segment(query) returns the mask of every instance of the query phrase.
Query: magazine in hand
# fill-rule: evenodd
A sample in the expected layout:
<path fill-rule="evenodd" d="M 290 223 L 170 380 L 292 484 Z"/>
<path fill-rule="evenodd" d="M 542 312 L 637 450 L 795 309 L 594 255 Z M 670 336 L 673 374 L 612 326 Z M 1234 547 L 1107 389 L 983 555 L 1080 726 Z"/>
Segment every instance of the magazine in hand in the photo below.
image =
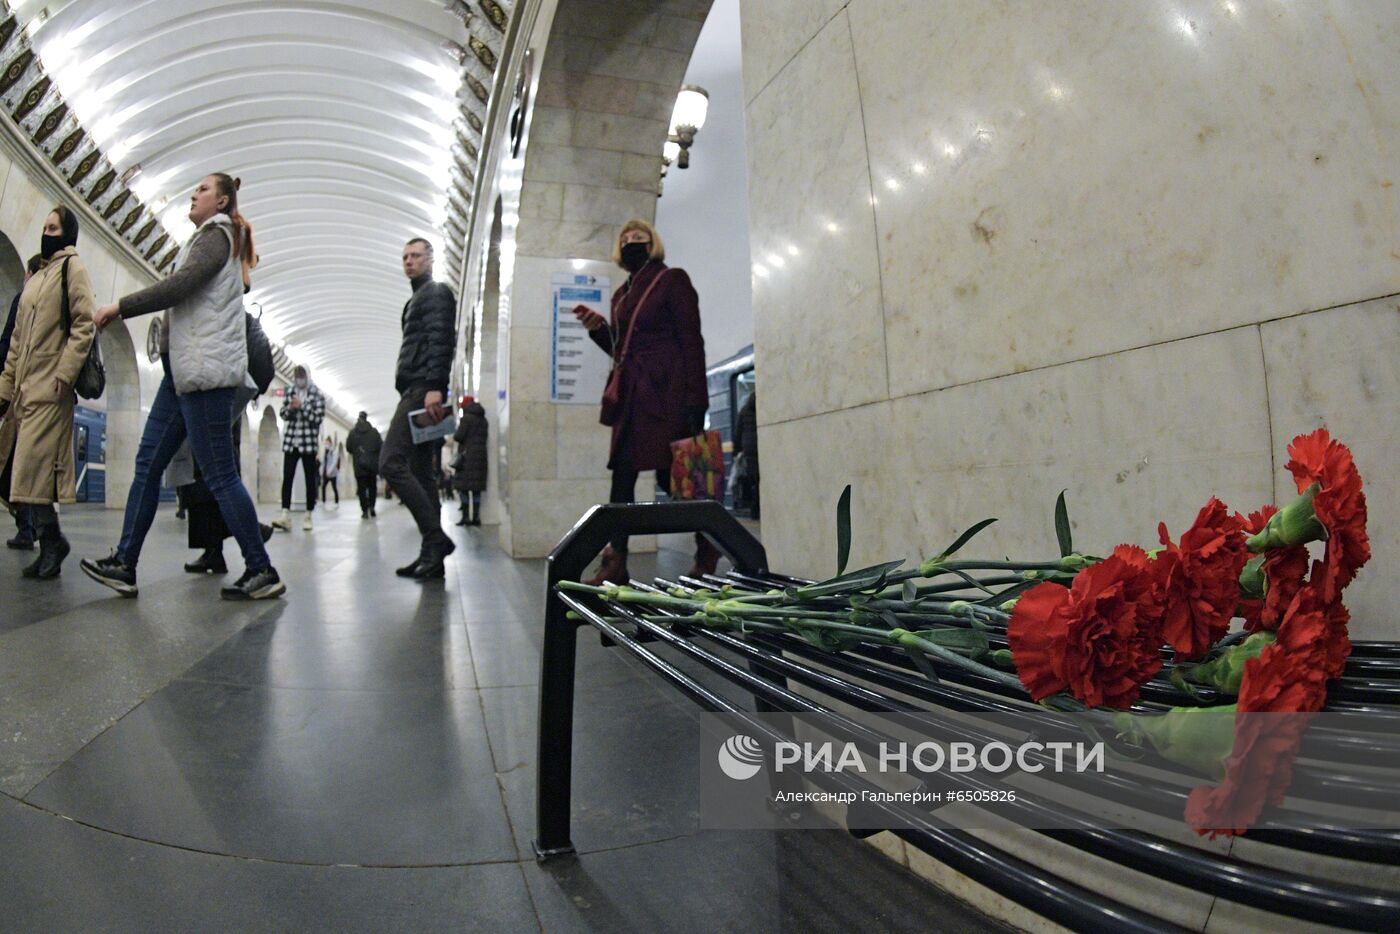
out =
<path fill-rule="evenodd" d="M 408 416 L 413 444 L 420 444 L 454 435 L 457 425 L 455 415 L 449 414 L 440 422 L 434 425 L 419 425 L 419 416 L 426 416 L 426 408 L 409 412 Z"/>

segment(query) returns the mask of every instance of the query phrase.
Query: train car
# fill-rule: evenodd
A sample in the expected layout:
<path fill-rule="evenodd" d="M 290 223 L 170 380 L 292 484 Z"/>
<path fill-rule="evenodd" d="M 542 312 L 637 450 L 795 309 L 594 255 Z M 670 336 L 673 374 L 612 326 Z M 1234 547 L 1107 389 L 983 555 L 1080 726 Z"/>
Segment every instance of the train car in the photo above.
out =
<path fill-rule="evenodd" d="M 79 503 L 105 503 L 106 497 L 105 451 L 106 447 L 106 413 L 78 405 L 74 414 L 74 432 L 76 496 Z"/>
<path fill-rule="evenodd" d="M 734 481 L 732 443 L 739 412 L 755 388 L 755 373 L 753 347 L 749 346 L 708 369 L 707 376 L 710 404 L 707 419 L 709 429 L 720 432 L 725 452 L 726 486 L 725 506 L 744 515 L 751 514 L 751 506 L 740 499 L 736 504 L 735 497 L 738 486 Z"/>
<path fill-rule="evenodd" d="M 107 416 L 105 411 L 91 409 L 80 405 L 75 408 L 74 422 L 75 476 L 76 500 L 80 503 L 106 503 L 106 465 L 105 461 Z M 175 502 L 177 498 L 175 489 L 162 483 L 160 491 L 160 503 Z"/>

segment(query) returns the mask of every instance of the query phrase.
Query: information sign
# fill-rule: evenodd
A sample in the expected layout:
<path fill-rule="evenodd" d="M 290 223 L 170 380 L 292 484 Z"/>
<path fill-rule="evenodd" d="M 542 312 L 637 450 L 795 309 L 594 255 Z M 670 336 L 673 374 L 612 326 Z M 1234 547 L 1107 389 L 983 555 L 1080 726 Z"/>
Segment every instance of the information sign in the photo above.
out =
<path fill-rule="evenodd" d="M 553 403 L 596 405 L 600 403 L 611 363 L 610 357 L 589 338 L 587 331 L 574 315 L 573 309 L 581 304 L 608 319 L 610 312 L 610 283 L 609 278 L 577 273 L 556 273 L 551 280 L 552 316 L 551 339 L 550 398 Z"/>

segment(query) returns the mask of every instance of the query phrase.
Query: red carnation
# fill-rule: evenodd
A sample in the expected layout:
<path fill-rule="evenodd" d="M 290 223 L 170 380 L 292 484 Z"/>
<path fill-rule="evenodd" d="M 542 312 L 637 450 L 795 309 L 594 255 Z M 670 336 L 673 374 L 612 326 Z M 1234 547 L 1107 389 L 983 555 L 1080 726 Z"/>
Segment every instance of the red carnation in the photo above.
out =
<path fill-rule="evenodd" d="M 1277 505 L 1266 504 L 1257 511 L 1251 512 L 1247 518 L 1236 514 L 1237 518 L 1244 524 L 1245 531 L 1252 535 L 1263 531 L 1271 518 L 1279 512 Z"/>
<path fill-rule="evenodd" d="M 1201 785 L 1192 790 L 1185 806 L 1185 819 L 1198 833 L 1212 837 L 1242 834 L 1255 822 L 1266 807 L 1277 805 L 1282 801 L 1291 782 L 1293 766 L 1302 735 L 1313 717 L 1312 713 L 1237 714 L 1233 753 L 1227 761 L 1227 776 L 1219 786 Z"/>
<path fill-rule="evenodd" d="M 1314 711 L 1320 709 L 1325 699 L 1325 680 L 1320 691 L 1306 663 L 1276 643 L 1266 648 L 1260 656 L 1247 662 L 1236 715 L 1234 744 L 1224 781 L 1218 786 L 1200 785 L 1189 794 L 1185 810 L 1186 821 L 1200 834 L 1229 835 L 1243 833 L 1267 807 L 1281 803 L 1291 782 L 1293 765 L 1300 741 Z"/>
<path fill-rule="evenodd" d="M 1301 588 L 1289 605 L 1277 630 L 1277 640 L 1271 649 L 1284 652 L 1297 659 L 1317 696 L 1317 710 L 1325 701 L 1325 682 L 1342 674 L 1351 651 L 1348 631 L 1349 613 L 1341 602 L 1324 603 L 1313 585 L 1309 584 Z M 1314 578 L 1319 577 L 1322 568 L 1320 563 L 1314 565 Z"/>
<path fill-rule="evenodd" d="M 1326 530 L 1327 536 L 1320 596 L 1329 603 L 1337 600 L 1341 592 L 1354 578 L 1358 569 L 1370 559 L 1370 547 L 1366 532 L 1367 510 L 1361 479 L 1348 447 L 1331 439 L 1327 429 L 1319 429 L 1309 435 L 1299 435 L 1288 447 L 1292 460 L 1285 465 L 1293 475 L 1300 495 L 1316 487 L 1311 506 L 1317 519 Z"/>
<path fill-rule="evenodd" d="M 1160 670 L 1161 614 L 1152 568 L 1141 549 L 1121 545 L 1112 556 L 1079 572 L 1070 588 L 1047 582 L 1028 591 L 1018 599 L 1007 631 L 1019 678 L 1035 701 L 1066 690 L 1089 707 L 1130 707 L 1138 698 L 1140 686 Z"/>
<path fill-rule="evenodd" d="M 1242 595 L 1236 613 L 1244 618 L 1244 629 L 1249 632 L 1262 630 L 1273 631 L 1277 629 L 1290 603 L 1302 585 L 1308 569 L 1309 556 L 1305 545 L 1271 547 L 1246 565 L 1240 580 Z M 1263 532 L 1279 509 L 1273 505 L 1266 505 L 1246 518 L 1236 515 L 1244 523 L 1246 534 L 1253 535 Z"/>
<path fill-rule="evenodd" d="M 1212 497 L 1200 511 L 1192 527 L 1183 534 L 1179 545 L 1172 544 L 1165 523 L 1159 525 L 1160 541 L 1165 547 L 1156 560 L 1163 565 L 1165 616 L 1163 626 L 1163 637 L 1183 660 L 1199 658 L 1227 632 L 1238 601 L 1240 574 L 1249 558 L 1244 535 L 1245 523 L 1237 516 L 1232 516 L 1218 498 Z"/>
<path fill-rule="evenodd" d="M 1201 785 L 1191 792 L 1186 807 L 1186 819 L 1199 833 L 1214 836 L 1243 833 L 1266 807 L 1281 803 L 1291 782 L 1293 764 L 1301 738 L 1312 716 L 1326 705 L 1326 681 L 1341 674 L 1351 649 L 1347 633 L 1348 613 L 1340 603 L 1325 603 L 1311 584 L 1300 589 L 1290 604 L 1278 629 L 1277 641 L 1246 663 L 1237 708 L 1234 745 L 1224 781 L 1218 786 Z"/>
<path fill-rule="evenodd" d="M 1265 583 L 1265 594 L 1262 599 L 1240 600 L 1239 611 L 1245 620 L 1244 628 L 1248 631 L 1265 630 L 1272 631 L 1278 629 L 1288 607 L 1303 584 L 1309 566 L 1309 558 L 1306 546 L 1298 545 L 1270 549 L 1263 557 L 1262 572 Z"/>

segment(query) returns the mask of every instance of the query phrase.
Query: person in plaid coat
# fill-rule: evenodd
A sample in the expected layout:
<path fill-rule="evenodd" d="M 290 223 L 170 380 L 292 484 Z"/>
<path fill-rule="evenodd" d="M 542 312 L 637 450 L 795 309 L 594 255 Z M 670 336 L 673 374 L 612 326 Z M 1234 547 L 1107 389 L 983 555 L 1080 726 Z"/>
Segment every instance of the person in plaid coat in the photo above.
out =
<path fill-rule="evenodd" d="M 292 490 L 297 466 L 301 464 L 305 476 L 306 508 L 303 529 L 309 532 L 312 528 L 312 515 L 316 502 L 318 475 L 317 456 L 320 444 L 320 429 L 325 413 L 325 402 L 323 394 L 309 378 L 309 372 L 306 367 L 299 365 L 294 369 L 294 384 L 282 406 L 280 413 L 284 425 L 282 449 L 284 453 L 282 493 L 282 513 L 271 525 L 281 531 L 291 531 L 289 514 Z"/>

